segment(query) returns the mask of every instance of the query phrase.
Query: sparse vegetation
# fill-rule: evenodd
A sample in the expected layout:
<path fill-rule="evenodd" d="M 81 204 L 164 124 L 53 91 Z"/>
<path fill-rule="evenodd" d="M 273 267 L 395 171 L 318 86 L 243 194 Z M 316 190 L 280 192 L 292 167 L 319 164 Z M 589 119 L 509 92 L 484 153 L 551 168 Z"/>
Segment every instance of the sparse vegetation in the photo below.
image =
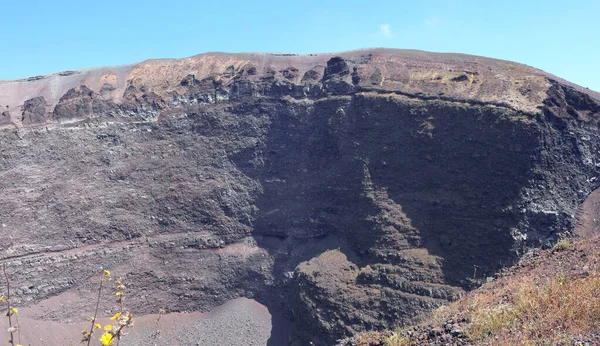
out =
<path fill-rule="evenodd" d="M 6 266 L 4 263 L 3 267 L 3 271 L 4 277 L 6 281 L 6 296 L 0 296 L 0 302 L 5 302 L 7 306 L 7 310 L 6 315 L 8 319 L 9 328 L 8 329 L 9 337 L 8 341 L 11 345 L 16 346 L 21 346 L 21 337 L 20 328 L 18 320 L 18 309 L 11 305 L 10 289 L 10 285 L 9 278 L 6 271 Z M 19 343 L 15 344 L 14 334 L 17 333 Z M 15 323 L 13 326 L 13 316 L 15 319 Z"/>
<path fill-rule="evenodd" d="M 154 331 L 152 335 L 153 345 L 155 346 L 158 344 L 155 342 L 161 338 L 161 332 L 160 323 L 162 316 L 166 313 L 165 309 L 161 308 L 159 308 L 157 312 L 158 312 L 158 315 L 156 321 L 156 330 Z"/>
<path fill-rule="evenodd" d="M 472 292 L 460 300 L 448 306 L 436 310 L 431 318 L 423 324 L 391 333 L 381 333 L 378 340 L 388 346 L 429 345 L 434 343 L 432 330 L 442 330 L 446 321 L 464 321 L 462 332 L 458 337 L 465 344 L 508 346 L 517 345 L 574 345 L 584 344 L 583 340 L 591 340 L 591 345 L 600 340 L 600 267 L 600 235 L 590 239 L 576 239 L 562 238 L 552 249 L 545 251 L 513 268 L 495 280 Z M 358 343 L 365 338 L 357 337 L 355 345 L 379 345 L 376 343 Z M 375 334 L 370 334 L 369 338 L 376 339 Z"/>
<path fill-rule="evenodd" d="M 118 346 L 121 338 L 125 335 L 125 329 L 133 326 L 133 314 L 125 310 L 124 305 L 125 290 L 126 288 L 121 278 L 113 281 L 109 270 L 103 270 L 100 278 L 96 300 L 94 315 L 89 319 L 90 323 L 90 329 L 82 331 L 83 337 L 80 343 L 85 343 L 86 346 L 93 345 L 93 335 L 96 330 L 104 330 L 99 339 L 101 346 L 110 346 L 114 345 Z M 13 346 L 21 346 L 21 330 L 18 318 L 18 309 L 11 305 L 10 288 L 10 282 L 5 263 L 3 266 L 3 272 L 6 283 L 6 296 L 0 296 L 0 302 L 6 303 L 8 323 L 9 344 Z M 116 285 L 114 292 L 119 308 L 117 313 L 111 317 L 114 322 L 103 327 L 98 321 L 98 311 L 105 282 L 112 282 Z M 15 332 L 17 336 L 18 343 L 15 343 Z M 160 320 L 160 315 L 157 321 L 157 327 Z M 162 313 L 165 311 L 161 309 Z M 15 323 L 13 325 L 13 318 Z"/>
<path fill-rule="evenodd" d="M 410 346 L 411 344 L 411 338 L 407 336 L 403 336 L 397 333 L 383 339 L 386 346 Z"/>
<path fill-rule="evenodd" d="M 586 334 L 596 330 L 600 321 L 600 276 L 596 271 L 592 276 L 584 278 L 566 278 L 560 275 L 542 283 L 534 278 L 523 278 L 502 290 L 485 294 L 476 294 L 464 303 L 456 306 L 469 316 L 472 322 L 466 331 L 468 336 L 474 341 L 482 342 L 491 337 L 505 345 L 526 344 L 537 344 L 550 341 L 554 344 L 561 342 L 568 342 L 570 336 L 576 334 Z"/>
<path fill-rule="evenodd" d="M 566 250 L 570 245 L 570 241 L 568 237 L 564 236 L 559 239 L 559 240 L 555 245 L 553 248 L 554 251 L 559 251 Z"/>
<path fill-rule="evenodd" d="M 96 321 L 99 303 L 101 298 L 102 289 L 104 281 L 112 282 L 111 273 L 109 270 L 103 270 L 100 280 L 98 294 L 94 316 L 90 319 L 91 323 L 90 331 L 83 331 L 84 337 L 82 342 L 87 342 L 87 345 L 89 346 L 95 329 L 102 329 L 103 333 L 100 338 L 101 346 L 110 346 L 114 344 L 116 339 L 116 345 L 118 346 L 123 335 L 125 335 L 124 329 L 129 328 L 133 326 L 133 314 L 125 310 L 124 306 L 125 288 L 126 288 L 121 278 L 114 280 L 116 301 L 119 307 L 118 312 L 111 317 L 114 322 L 103 327 Z"/>

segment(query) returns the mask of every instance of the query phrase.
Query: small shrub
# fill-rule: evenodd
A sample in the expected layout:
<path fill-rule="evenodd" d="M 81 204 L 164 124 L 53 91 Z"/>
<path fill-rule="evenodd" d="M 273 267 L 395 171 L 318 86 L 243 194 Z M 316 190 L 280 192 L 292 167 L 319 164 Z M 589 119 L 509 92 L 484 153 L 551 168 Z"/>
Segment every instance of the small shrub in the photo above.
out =
<path fill-rule="evenodd" d="M 411 338 L 407 336 L 402 336 L 396 333 L 391 336 L 384 338 L 385 346 L 410 346 L 413 344 Z"/>
<path fill-rule="evenodd" d="M 566 237 L 561 237 L 561 239 L 554 245 L 553 250 L 554 251 L 563 251 L 569 248 L 570 244 L 570 240 Z"/>

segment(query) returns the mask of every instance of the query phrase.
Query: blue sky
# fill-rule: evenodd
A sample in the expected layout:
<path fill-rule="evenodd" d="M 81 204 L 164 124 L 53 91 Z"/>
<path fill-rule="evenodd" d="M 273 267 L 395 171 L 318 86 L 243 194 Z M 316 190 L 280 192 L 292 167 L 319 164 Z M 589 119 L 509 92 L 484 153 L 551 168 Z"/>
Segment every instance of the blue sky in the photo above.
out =
<path fill-rule="evenodd" d="M 261 1 L 257 0 L 227 1 L 173 0 L 168 1 L 100 0 L 43 0 L 23 0 L 19 1 L 4 1 L 0 9 L 0 79 L 10 79 L 74 69 L 139 62 L 149 58 L 184 57 L 210 51 L 242 52 L 287 52 L 308 53 L 333 52 L 370 47 L 408 48 L 440 52 L 458 52 L 511 60 L 537 67 L 594 90 L 600 91 L 600 2 L 596 0 L 499 0 L 425 0 L 413 1 L 347 0 Z"/>

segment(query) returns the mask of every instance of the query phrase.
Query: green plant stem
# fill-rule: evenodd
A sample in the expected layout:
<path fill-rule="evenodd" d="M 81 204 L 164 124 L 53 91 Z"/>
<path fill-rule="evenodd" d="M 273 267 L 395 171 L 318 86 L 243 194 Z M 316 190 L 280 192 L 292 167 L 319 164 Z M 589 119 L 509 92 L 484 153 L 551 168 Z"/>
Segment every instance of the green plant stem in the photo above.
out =
<path fill-rule="evenodd" d="M 3 264 L 3 272 L 5 277 L 7 290 L 7 305 L 8 307 L 7 314 L 9 322 L 9 328 L 12 328 L 11 308 L 10 303 L 10 288 L 9 279 L 6 270 L 6 264 Z M 14 344 L 13 332 L 10 332 L 10 337 L 9 341 L 11 345 L 15 345 Z"/>
<path fill-rule="evenodd" d="M 91 336 L 92 336 L 95 324 L 100 301 L 104 278 L 105 274 L 102 271 L 101 278 L 98 293 L 97 300 L 96 304 L 93 318 L 91 322 L 91 326 L 88 339 L 87 342 L 87 346 L 89 346 L 91 341 Z"/>
<path fill-rule="evenodd" d="M 18 314 L 15 314 L 16 324 L 17 328 L 18 344 L 22 344 L 21 341 L 21 330 L 19 321 Z"/>

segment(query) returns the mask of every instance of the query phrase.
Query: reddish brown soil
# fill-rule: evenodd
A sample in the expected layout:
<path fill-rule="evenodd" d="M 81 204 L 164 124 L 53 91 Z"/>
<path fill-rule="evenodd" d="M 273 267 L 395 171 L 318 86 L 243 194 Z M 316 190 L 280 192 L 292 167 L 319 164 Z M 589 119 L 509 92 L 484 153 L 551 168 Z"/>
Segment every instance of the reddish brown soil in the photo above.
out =
<path fill-rule="evenodd" d="M 574 231 L 575 234 L 585 237 L 600 233 L 600 189 L 595 189 L 579 208 L 577 216 L 577 222 Z"/>
<path fill-rule="evenodd" d="M 134 316 L 134 327 L 127 330 L 127 334 L 120 344 L 126 346 L 138 346 L 157 345 L 170 346 L 205 345 L 268 345 L 277 345 L 285 339 L 285 331 L 272 331 L 272 317 L 267 308 L 255 301 L 243 298 L 239 298 L 228 302 L 206 313 L 195 312 L 189 313 L 170 313 L 161 316 L 160 321 L 157 322 L 159 315 L 153 314 L 142 316 Z M 39 314 L 41 309 L 47 308 L 49 304 L 68 304 L 68 297 L 62 297 L 62 299 L 48 300 L 37 306 L 19 309 L 19 323 L 21 331 L 20 343 L 24 345 L 39 346 L 57 345 L 64 346 L 72 346 L 81 345 L 81 331 L 90 329 L 90 323 L 86 322 L 61 323 L 28 318 L 27 316 Z M 99 345 L 98 339 L 102 331 L 97 329 L 92 340 L 92 345 Z M 8 320 L 4 317 L 0 322 L 0 328 L 5 331 L 8 327 Z M 103 326 L 112 322 L 107 318 L 100 318 L 98 323 Z M 18 333 L 15 333 L 15 341 L 19 341 Z M 17 322 L 13 319 L 13 325 Z"/>

